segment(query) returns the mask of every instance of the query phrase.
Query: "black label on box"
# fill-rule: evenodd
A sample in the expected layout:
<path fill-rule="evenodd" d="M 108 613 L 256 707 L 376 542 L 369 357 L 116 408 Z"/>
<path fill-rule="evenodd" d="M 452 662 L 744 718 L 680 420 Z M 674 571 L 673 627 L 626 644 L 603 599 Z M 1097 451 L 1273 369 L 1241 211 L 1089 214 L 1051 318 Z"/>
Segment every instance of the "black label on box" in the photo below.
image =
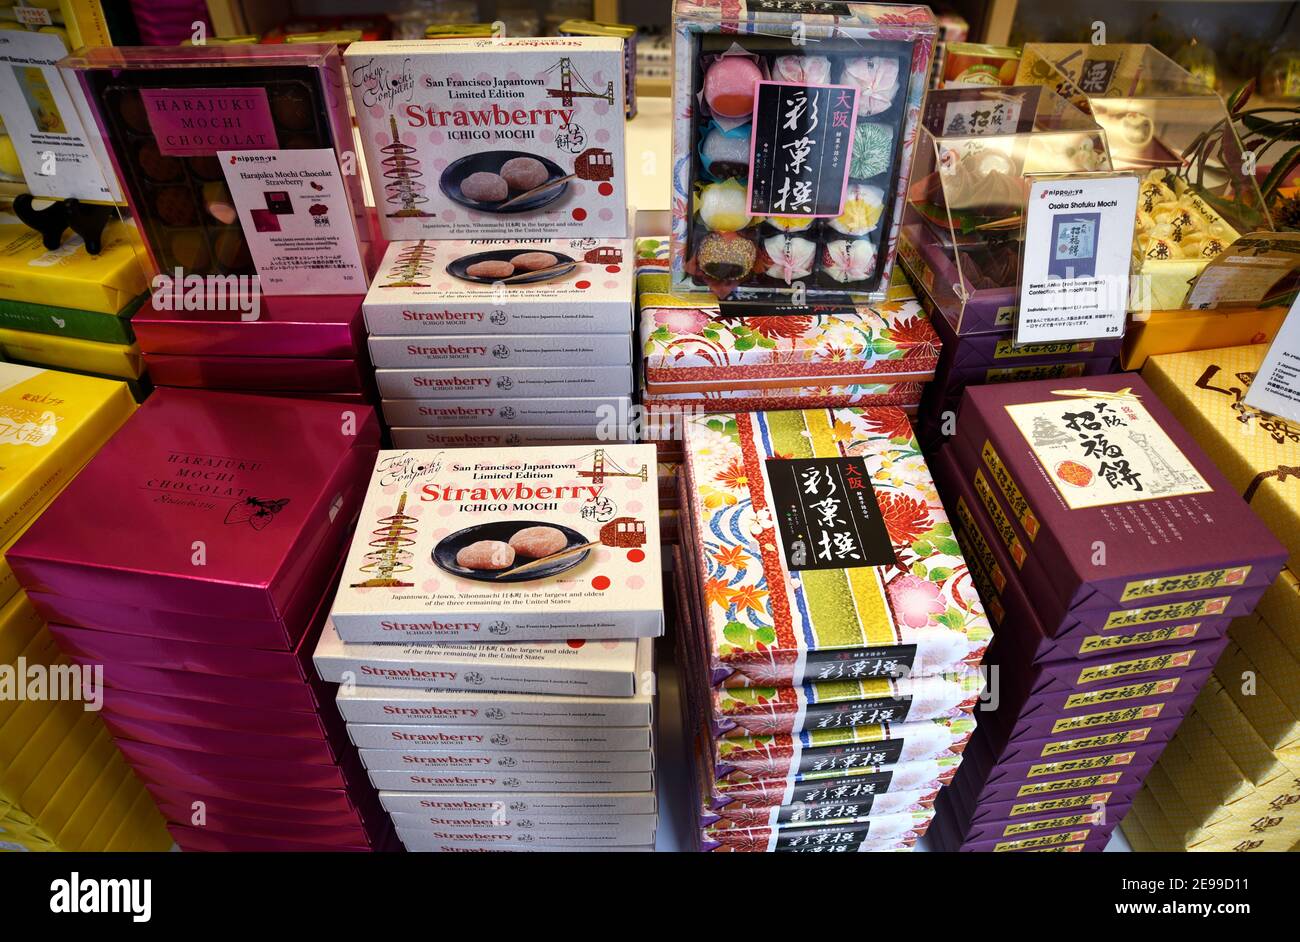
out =
<path fill-rule="evenodd" d="M 773 510 L 782 539 L 787 564 L 792 571 L 870 567 L 895 564 L 896 560 L 890 538 L 863 460 L 860 456 L 799 459 L 766 458 L 765 464 L 773 498 Z"/>
<path fill-rule="evenodd" d="M 843 702 L 810 704 L 805 711 L 804 728 L 810 730 L 844 728 L 883 723 L 896 723 L 905 721 L 910 709 L 912 698 L 905 696 L 883 696 L 883 697 Z"/>
<path fill-rule="evenodd" d="M 839 680 L 853 680 L 869 678 L 897 678 L 910 675 L 915 659 L 916 645 L 891 645 L 879 647 L 809 652 L 806 656 L 803 682 L 810 683 Z"/>
<path fill-rule="evenodd" d="M 804 825 L 860 818 L 868 816 L 874 803 L 875 793 L 871 793 L 858 800 L 805 802 L 783 805 L 778 809 L 777 818 L 778 825 Z"/>
<path fill-rule="evenodd" d="M 815 86 L 769 82 L 760 82 L 755 113 L 753 165 L 751 169 L 750 211 L 753 215 L 838 216 L 842 210 L 848 162 L 851 152 L 856 114 L 857 89 L 849 86 Z"/>
<path fill-rule="evenodd" d="M 866 841 L 871 827 L 867 821 L 853 824 L 825 827 L 804 827 L 778 832 L 773 850 L 780 852 L 853 852 Z"/>
<path fill-rule="evenodd" d="M 899 761 L 903 746 L 903 739 L 888 739 L 880 741 L 821 747 L 806 750 L 798 757 L 797 772 L 804 773 L 845 772 L 859 767 L 889 765 Z"/>
<path fill-rule="evenodd" d="M 808 781 L 794 785 L 787 805 L 833 801 L 842 802 L 860 802 L 888 791 L 892 778 L 892 772 L 881 771 L 869 773 Z"/>

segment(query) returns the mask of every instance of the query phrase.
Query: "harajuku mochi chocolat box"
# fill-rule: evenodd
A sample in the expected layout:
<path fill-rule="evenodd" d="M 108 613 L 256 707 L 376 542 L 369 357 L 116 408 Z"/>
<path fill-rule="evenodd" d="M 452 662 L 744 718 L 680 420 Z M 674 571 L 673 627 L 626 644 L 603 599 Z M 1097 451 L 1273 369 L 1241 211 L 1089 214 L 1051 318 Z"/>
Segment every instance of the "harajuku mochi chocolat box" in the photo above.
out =
<path fill-rule="evenodd" d="M 634 296 L 632 241 L 624 238 L 598 237 L 581 230 L 568 237 L 544 239 L 521 237 L 510 239 L 424 240 L 393 242 L 388 247 L 363 304 L 367 328 L 372 335 L 433 338 L 456 344 L 462 336 L 626 334 L 630 328 Z"/>
<path fill-rule="evenodd" d="M 624 77 L 622 40 L 614 37 L 490 38 L 408 42 L 353 42 L 343 56 L 383 236 L 388 240 L 587 236 L 623 238 L 627 236 L 627 164 L 624 152 Z"/>
<path fill-rule="evenodd" d="M 246 233 L 237 220 L 219 153 L 227 151 L 287 151 L 332 150 L 342 165 L 354 149 L 340 55 L 335 44 L 318 43 L 287 46 L 246 45 L 232 46 L 106 47 L 83 50 L 63 62 L 76 76 L 92 105 L 99 129 L 147 249 L 146 269 L 155 273 L 254 276 L 257 272 Z M 368 234 L 360 176 L 342 174 L 347 226 L 357 226 L 345 238 L 354 239 L 356 230 Z"/>
<path fill-rule="evenodd" d="M 1262 521 L 1244 510 L 1241 496 L 1140 377 L 1128 374 L 1091 377 L 1077 385 L 1053 381 L 968 387 L 958 417 L 956 442 L 968 455 L 978 455 L 989 495 L 984 504 L 993 516 L 1003 515 L 1017 568 L 1032 560 L 1043 578 L 1025 579 L 1023 586 L 1046 625 L 1056 624 L 1068 610 L 1109 629 L 1226 613 L 1234 593 L 1268 586 L 1286 561 L 1286 552 Z"/>
<path fill-rule="evenodd" d="M 221 643 L 220 618 L 250 621 L 267 628 L 259 647 L 291 647 L 298 638 L 269 636 L 295 628 L 283 620 L 304 584 L 325 585 L 333 556 L 319 551 L 340 538 L 356 516 L 366 474 L 379 448 L 379 421 L 369 407 L 208 391 L 162 388 L 156 391 L 9 551 L 9 562 L 25 587 L 46 594 L 125 608 L 135 607 L 208 617 L 217 634 L 201 639 Z M 309 618 L 295 624 L 299 634 Z"/>
<path fill-rule="evenodd" d="M 656 460 L 653 446 L 612 444 L 495 449 L 383 451 L 373 469 L 362 515 L 333 607 L 332 620 L 344 642 L 412 643 L 471 641 L 606 639 L 658 636 L 664 628 L 656 482 L 650 476 Z"/>
<path fill-rule="evenodd" d="M 716 0 L 678 0 L 674 5 L 673 280 L 682 290 L 710 289 L 720 297 L 835 294 L 851 293 L 882 300 L 889 283 L 919 115 L 938 29 L 927 6 L 822 2 L 811 6 Z"/>
<path fill-rule="evenodd" d="M 905 413 L 896 409 L 844 409 L 791 412 L 717 414 L 695 417 L 686 423 L 686 494 L 682 515 L 690 592 L 700 599 L 707 672 L 713 686 L 792 686 L 800 683 L 948 673 L 977 665 L 993 634 Z"/>

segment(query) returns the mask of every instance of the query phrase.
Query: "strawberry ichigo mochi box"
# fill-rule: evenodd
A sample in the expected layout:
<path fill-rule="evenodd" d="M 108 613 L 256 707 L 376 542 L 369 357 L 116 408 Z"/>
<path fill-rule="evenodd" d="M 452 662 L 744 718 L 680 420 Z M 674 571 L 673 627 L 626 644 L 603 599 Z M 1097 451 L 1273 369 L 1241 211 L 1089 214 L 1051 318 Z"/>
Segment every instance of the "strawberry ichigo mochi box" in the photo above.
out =
<path fill-rule="evenodd" d="M 425 238 L 627 236 L 624 136 L 622 40 L 611 37 L 546 37 L 542 38 L 490 38 L 401 43 L 353 42 L 343 56 L 384 237 L 391 241 Z"/>
<path fill-rule="evenodd" d="M 453 641 L 608 639 L 657 636 L 662 633 L 662 589 L 660 575 L 657 483 L 650 475 L 656 461 L 653 445 L 582 445 L 532 448 L 385 451 L 377 461 L 331 617 L 343 642 L 413 643 Z"/>

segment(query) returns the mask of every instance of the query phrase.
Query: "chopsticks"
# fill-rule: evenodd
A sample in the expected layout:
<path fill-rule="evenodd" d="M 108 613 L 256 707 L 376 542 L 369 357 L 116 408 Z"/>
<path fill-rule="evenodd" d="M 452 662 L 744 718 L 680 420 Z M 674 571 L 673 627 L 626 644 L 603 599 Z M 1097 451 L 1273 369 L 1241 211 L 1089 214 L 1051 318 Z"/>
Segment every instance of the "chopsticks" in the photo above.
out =
<path fill-rule="evenodd" d="M 494 207 L 499 210 L 509 207 L 516 203 L 523 201 L 539 193 L 552 188 L 560 184 L 568 182 L 577 178 L 576 172 L 547 181 L 541 185 L 510 198 Z"/>
<path fill-rule="evenodd" d="M 527 278 L 533 278 L 546 275 L 557 274 L 574 267 L 575 263 L 571 261 L 567 261 L 546 268 L 530 271 L 523 271 L 499 280 L 500 283 L 509 283 Z"/>
<path fill-rule="evenodd" d="M 497 574 L 494 578 L 499 579 L 509 575 L 513 575 L 539 568 L 552 562 L 572 556 L 600 545 L 599 541 L 594 541 L 572 547 L 507 570 Z"/>

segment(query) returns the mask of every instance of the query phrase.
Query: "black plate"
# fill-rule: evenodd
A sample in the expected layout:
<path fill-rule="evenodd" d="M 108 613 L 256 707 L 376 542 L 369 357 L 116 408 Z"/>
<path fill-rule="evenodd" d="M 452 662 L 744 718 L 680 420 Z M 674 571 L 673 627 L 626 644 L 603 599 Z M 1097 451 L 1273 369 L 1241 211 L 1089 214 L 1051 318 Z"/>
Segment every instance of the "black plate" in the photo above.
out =
<path fill-rule="evenodd" d="M 503 209 L 499 208 L 500 203 L 482 202 L 469 199 L 462 194 L 459 184 L 469 175 L 476 172 L 498 173 L 507 160 L 518 157 L 530 157 L 540 161 L 548 170 L 548 181 L 569 175 L 559 165 L 544 156 L 520 151 L 502 150 L 467 155 L 453 162 L 443 172 L 439 181 L 440 190 L 452 201 L 469 208 L 486 212 L 511 214 L 531 211 L 542 207 L 561 197 L 568 189 L 568 182 L 543 191 L 528 199 Z M 519 192 L 511 191 L 504 202 L 519 196 Z"/>
<path fill-rule="evenodd" d="M 578 565 L 588 557 L 590 550 L 585 551 L 521 573 L 498 578 L 498 574 L 506 570 L 473 570 L 457 565 L 456 554 L 466 546 L 482 540 L 494 540 L 506 542 L 518 531 L 532 526 L 548 526 L 561 531 L 567 538 L 566 548 L 582 545 L 591 540 L 569 527 L 545 521 L 515 521 L 484 523 L 466 528 L 444 537 L 432 550 L 432 561 L 441 569 L 451 574 L 479 581 L 503 583 L 529 581 L 554 576 Z M 510 569 L 534 561 L 518 555 Z"/>
<path fill-rule="evenodd" d="M 538 251 L 553 255 L 559 264 L 568 266 L 545 274 L 532 274 L 522 278 L 523 272 L 516 272 L 515 280 L 508 282 L 509 285 L 529 284 L 541 281 L 548 281 L 568 274 L 576 267 L 577 261 L 568 255 L 544 249 L 519 248 L 487 251 L 465 256 L 454 260 L 446 266 L 446 271 L 454 277 L 468 282 L 491 285 L 500 280 L 481 276 L 472 276 L 467 273 L 467 267 L 481 261 L 510 261 L 516 256 L 529 252 Z"/>

